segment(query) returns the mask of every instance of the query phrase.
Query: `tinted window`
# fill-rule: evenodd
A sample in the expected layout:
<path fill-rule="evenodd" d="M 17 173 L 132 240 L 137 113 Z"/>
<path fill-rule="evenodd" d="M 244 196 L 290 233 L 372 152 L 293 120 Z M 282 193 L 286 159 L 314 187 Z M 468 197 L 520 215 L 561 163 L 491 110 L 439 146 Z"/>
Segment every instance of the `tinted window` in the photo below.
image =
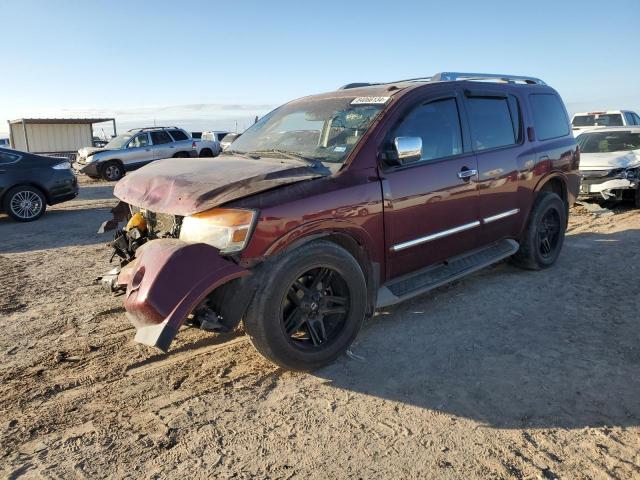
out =
<path fill-rule="evenodd" d="M 557 96 L 552 94 L 532 94 L 530 99 L 536 133 L 539 140 L 545 140 L 564 136 L 569 133 L 569 123 L 563 106 Z"/>
<path fill-rule="evenodd" d="M 170 130 L 169 132 L 176 142 L 177 141 L 186 140 L 189 138 L 188 137 L 183 131 L 179 130 Z"/>
<path fill-rule="evenodd" d="M 629 125 L 634 125 L 635 123 L 633 116 L 634 115 L 630 112 L 626 112 L 625 114 L 626 124 Z"/>
<path fill-rule="evenodd" d="M 152 141 L 154 145 L 158 145 L 163 144 L 170 143 L 173 141 L 172 139 L 166 131 L 154 131 L 150 133 L 151 135 Z"/>
<path fill-rule="evenodd" d="M 640 125 L 640 117 L 636 114 L 634 113 L 633 115 L 635 120 L 635 124 L 638 125 Z"/>
<path fill-rule="evenodd" d="M 1 152 L 0 150 L 0 164 L 4 164 L 11 163 L 15 162 L 21 158 L 19 157 L 21 156 L 6 152 Z"/>
<path fill-rule="evenodd" d="M 191 135 L 193 139 L 201 139 L 202 137 L 202 132 L 191 132 Z"/>
<path fill-rule="evenodd" d="M 604 132 L 584 133 L 578 137 L 578 143 L 582 153 L 604 153 L 635 150 L 640 148 L 640 133 L 633 133 L 629 131 L 618 131 L 614 132 Z"/>
<path fill-rule="evenodd" d="M 135 136 L 128 144 L 128 148 L 134 148 L 143 147 L 148 145 L 148 138 L 146 133 L 142 134 L 140 134 Z"/>
<path fill-rule="evenodd" d="M 596 117 L 595 124 L 599 126 L 623 126 L 622 114 L 601 114 Z"/>
<path fill-rule="evenodd" d="M 468 110 L 474 150 L 483 150 L 511 145 L 518 141 L 520 126 L 517 100 L 513 97 L 508 98 L 485 98 L 473 97 L 467 99 Z"/>
<path fill-rule="evenodd" d="M 460 124 L 457 105 L 455 99 L 446 99 L 421 105 L 408 114 L 395 129 L 393 136 L 422 137 L 422 160 L 431 160 L 456 155 L 462 153 L 462 145 Z"/>

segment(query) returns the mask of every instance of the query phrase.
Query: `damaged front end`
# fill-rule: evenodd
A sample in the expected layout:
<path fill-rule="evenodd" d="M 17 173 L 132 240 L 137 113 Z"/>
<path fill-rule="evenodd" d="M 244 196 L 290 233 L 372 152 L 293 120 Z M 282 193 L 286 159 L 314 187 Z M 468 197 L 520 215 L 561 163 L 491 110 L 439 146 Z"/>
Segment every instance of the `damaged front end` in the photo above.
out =
<path fill-rule="evenodd" d="M 110 263 L 117 259 L 118 265 L 105 274 L 96 279 L 108 292 L 117 293 L 124 292 L 125 285 L 118 283 L 117 279 L 121 269 L 134 259 L 139 248 L 150 240 L 165 238 L 179 238 L 182 217 L 172 215 L 158 214 L 130 206 L 126 203 L 121 201 L 111 210 L 112 219 L 104 222 L 99 228 L 98 233 L 104 233 L 110 231 L 115 231 L 113 240 L 106 245 L 113 249 Z M 121 223 L 125 225 L 122 229 L 118 227 Z"/>

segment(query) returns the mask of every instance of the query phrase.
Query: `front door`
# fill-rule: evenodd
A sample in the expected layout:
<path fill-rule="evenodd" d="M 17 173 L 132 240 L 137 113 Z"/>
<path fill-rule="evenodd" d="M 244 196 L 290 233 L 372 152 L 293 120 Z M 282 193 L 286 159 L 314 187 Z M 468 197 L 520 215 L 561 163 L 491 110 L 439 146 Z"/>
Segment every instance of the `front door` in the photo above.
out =
<path fill-rule="evenodd" d="M 143 165 L 153 159 L 152 148 L 150 144 L 148 134 L 146 132 L 135 135 L 129 142 L 126 149 L 126 150 L 121 159 L 124 165 L 125 169 L 134 169 Z"/>
<path fill-rule="evenodd" d="M 454 91 L 438 91 L 437 97 L 428 97 L 413 105 L 391 130 L 386 141 L 386 145 L 397 137 L 422 137 L 422 159 L 407 165 L 381 167 L 384 202 L 385 237 L 387 253 L 387 280 L 439 262 L 477 247 L 480 227 L 478 202 L 476 157 L 463 140 L 463 132 L 461 124 L 460 100 Z"/>

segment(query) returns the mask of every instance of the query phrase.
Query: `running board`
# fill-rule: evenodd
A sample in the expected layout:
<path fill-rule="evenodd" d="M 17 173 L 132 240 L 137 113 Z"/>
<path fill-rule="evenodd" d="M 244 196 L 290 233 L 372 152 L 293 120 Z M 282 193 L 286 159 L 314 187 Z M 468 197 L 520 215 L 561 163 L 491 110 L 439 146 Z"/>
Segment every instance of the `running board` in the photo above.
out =
<path fill-rule="evenodd" d="M 517 252 L 520 246 L 515 240 L 505 239 L 469 253 L 453 258 L 445 262 L 393 280 L 380 288 L 378 292 L 376 308 L 386 307 L 423 293 L 463 277 L 506 258 Z"/>

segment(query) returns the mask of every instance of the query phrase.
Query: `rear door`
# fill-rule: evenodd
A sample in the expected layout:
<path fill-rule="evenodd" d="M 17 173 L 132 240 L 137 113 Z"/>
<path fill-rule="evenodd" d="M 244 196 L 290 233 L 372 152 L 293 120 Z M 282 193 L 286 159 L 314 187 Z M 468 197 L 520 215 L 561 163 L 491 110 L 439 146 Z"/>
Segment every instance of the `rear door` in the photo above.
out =
<path fill-rule="evenodd" d="M 468 139 L 464 134 L 460 99 L 454 86 L 430 88 L 428 94 L 405 110 L 387 135 L 384 148 L 388 149 L 396 137 L 422 137 L 422 158 L 414 163 L 402 166 L 382 165 L 380 171 L 385 202 L 384 215 L 387 254 L 387 278 L 391 279 L 439 262 L 477 247 L 479 229 L 477 179 L 477 166 L 475 156 L 467 147 Z"/>
<path fill-rule="evenodd" d="M 150 132 L 151 139 L 153 144 L 153 155 L 154 160 L 169 158 L 173 156 L 175 152 L 175 147 L 172 142 L 174 141 L 167 132 L 163 130 L 159 130 Z"/>
<path fill-rule="evenodd" d="M 508 94 L 504 88 L 484 85 L 478 88 L 474 87 L 465 88 L 463 93 L 470 130 L 472 147 L 476 154 L 478 167 L 479 211 L 482 226 L 478 243 L 484 245 L 500 239 L 517 236 L 524 215 L 519 206 L 519 185 L 521 168 L 535 160 L 535 149 L 524 147 L 523 126 L 520 101 L 514 94 Z"/>

